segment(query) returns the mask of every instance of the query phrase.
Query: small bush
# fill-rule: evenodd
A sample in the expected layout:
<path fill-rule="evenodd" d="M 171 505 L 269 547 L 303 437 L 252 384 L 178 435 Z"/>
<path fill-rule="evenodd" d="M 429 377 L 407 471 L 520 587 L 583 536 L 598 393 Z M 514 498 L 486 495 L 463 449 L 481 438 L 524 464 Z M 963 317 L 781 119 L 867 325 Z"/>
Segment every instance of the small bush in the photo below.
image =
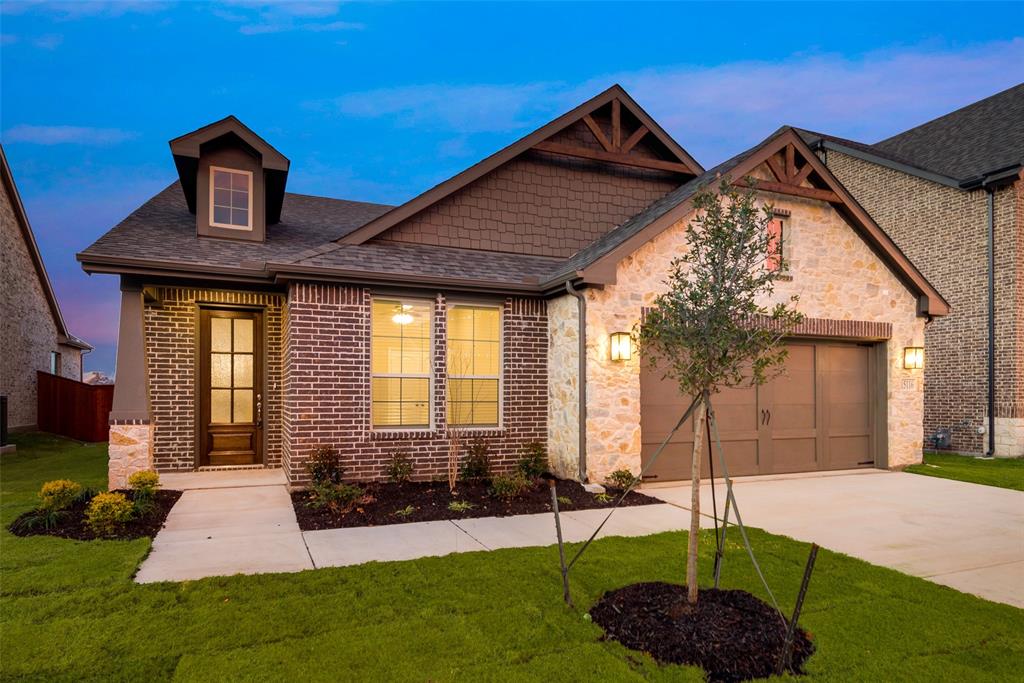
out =
<path fill-rule="evenodd" d="M 613 498 L 610 494 L 602 492 L 594 494 L 596 500 L 603 504 L 607 504 L 612 502 Z"/>
<path fill-rule="evenodd" d="M 416 510 L 416 507 L 412 505 L 408 505 L 407 507 L 394 511 L 393 515 L 404 518 L 411 516 Z"/>
<path fill-rule="evenodd" d="M 350 511 L 356 504 L 365 499 L 365 491 L 359 486 L 344 483 L 338 484 L 323 483 L 312 485 L 310 493 L 309 506 L 318 509 L 326 507 L 333 512 L 345 514 Z"/>
<path fill-rule="evenodd" d="M 135 493 L 136 497 L 141 496 L 152 498 L 160 487 L 160 482 L 159 475 L 154 471 L 145 470 L 134 473 L 128 477 L 128 487 Z"/>
<path fill-rule="evenodd" d="M 539 442 L 533 442 L 526 444 L 523 448 L 523 456 L 518 463 L 518 468 L 524 477 L 531 480 L 539 477 L 545 473 L 548 469 L 548 463 L 546 449 L 545 445 Z"/>
<path fill-rule="evenodd" d="M 396 451 L 391 454 L 391 459 L 385 470 L 387 476 L 390 481 L 397 483 L 405 483 L 410 481 L 414 467 L 412 460 L 404 452 Z"/>
<path fill-rule="evenodd" d="M 573 506 L 573 501 L 569 497 L 563 496 L 558 496 L 557 501 L 560 506 Z"/>
<path fill-rule="evenodd" d="M 100 493 L 91 500 L 86 510 L 86 524 L 97 536 L 115 536 L 133 516 L 134 508 L 132 503 L 123 493 L 113 493 Z"/>
<path fill-rule="evenodd" d="M 529 487 L 529 482 L 522 472 L 517 472 L 507 475 L 500 475 L 493 477 L 491 484 L 492 491 L 495 496 L 507 500 L 511 500 L 521 495 Z"/>
<path fill-rule="evenodd" d="M 45 482 L 42 486 L 38 495 L 40 502 L 39 509 L 50 512 L 55 512 L 65 510 L 73 504 L 81 493 L 82 487 L 77 483 L 70 480 L 62 479 Z"/>
<path fill-rule="evenodd" d="M 344 472 L 338 453 L 334 448 L 327 446 L 322 446 L 313 450 L 306 466 L 314 486 L 326 484 L 341 484 Z"/>
<path fill-rule="evenodd" d="M 465 512 L 474 508 L 474 504 L 467 501 L 451 501 L 448 506 L 448 510 L 460 513 Z"/>
<path fill-rule="evenodd" d="M 637 482 L 637 477 L 626 469 L 619 469 L 609 474 L 605 482 L 607 487 L 625 490 Z"/>
<path fill-rule="evenodd" d="M 463 480 L 468 481 L 489 481 L 491 474 L 489 451 L 489 446 L 483 439 L 475 439 L 468 449 L 466 457 L 462 467 L 461 475 Z"/>

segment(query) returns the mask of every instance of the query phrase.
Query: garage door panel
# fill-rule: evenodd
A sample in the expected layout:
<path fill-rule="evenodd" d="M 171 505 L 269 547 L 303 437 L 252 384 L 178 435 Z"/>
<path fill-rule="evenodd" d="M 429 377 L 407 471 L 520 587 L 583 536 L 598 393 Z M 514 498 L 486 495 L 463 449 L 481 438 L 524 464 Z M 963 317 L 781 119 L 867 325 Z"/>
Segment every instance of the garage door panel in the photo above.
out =
<path fill-rule="evenodd" d="M 675 426 L 687 407 L 678 404 L 672 405 L 646 405 L 642 406 L 642 414 L 641 423 L 644 441 L 662 440 Z M 693 434 L 692 418 L 688 418 L 677 433 Z"/>
<path fill-rule="evenodd" d="M 842 436 L 829 438 L 830 469 L 842 469 L 853 468 L 873 463 L 871 452 L 870 436 L 865 435 L 859 436 Z"/>
<path fill-rule="evenodd" d="M 828 430 L 830 434 L 855 432 L 862 433 L 869 431 L 870 423 L 870 412 L 869 405 L 865 402 L 856 404 L 846 403 L 832 403 Z"/>
<path fill-rule="evenodd" d="M 817 470 L 816 452 L 817 448 L 816 439 L 813 435 L 805 438 L 785 438 L 773 440 L 773 473 L 787 473 Z"/>
<path fill-rule="evenodd" d="M 674 443 L 670 442 L 658 457 L 646 474 L 644 479 L 669 481 L 676 480 L 686 480 L 690 478 L 690 466 L 692 450 L 692 443 Z M 660 441 L 656 443 L 645 443 L 642 447 L 642 461 L 646 464 L 660 445 Z"/>

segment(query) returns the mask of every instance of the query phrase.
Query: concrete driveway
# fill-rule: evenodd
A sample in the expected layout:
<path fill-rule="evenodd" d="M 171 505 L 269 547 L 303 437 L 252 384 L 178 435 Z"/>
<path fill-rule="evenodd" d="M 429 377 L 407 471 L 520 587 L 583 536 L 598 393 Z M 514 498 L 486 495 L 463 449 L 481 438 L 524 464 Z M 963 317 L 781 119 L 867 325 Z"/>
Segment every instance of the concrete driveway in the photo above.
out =
<path fill-rule="evenodd" d="M 735 480 L 734 489 L 745 524 L 821 546 L 994 601 L 1024 607 L 1024 492 L 897 472 L 860 470 L 853 472 Z M 688 509 L 691 490 L 687 484 L 666 488 L 648 488 L 643 492 Z M 702 510 L 711 517 L 711 487 L 703 486 L 701 502 Z M 718 486 L 719 514 L 724 500 L 724 484 Z"/>

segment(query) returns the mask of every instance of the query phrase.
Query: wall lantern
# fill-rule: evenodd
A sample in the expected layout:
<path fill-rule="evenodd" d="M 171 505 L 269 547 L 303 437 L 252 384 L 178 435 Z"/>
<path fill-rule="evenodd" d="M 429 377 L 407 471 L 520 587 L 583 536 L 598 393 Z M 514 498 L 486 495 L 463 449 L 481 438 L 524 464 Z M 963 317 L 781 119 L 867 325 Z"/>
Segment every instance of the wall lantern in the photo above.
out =
<path fill-rule="evenodd" d="M 923 369 L 924 365 L 924 347 L 905 347 L 904 352 L 904 365 L 905 369 Z"/>
<path fill-rule="evenodd" d="M 618 361 L 629 360 L 631 357 L 631 337 L 629 333 L 625 332 L 615 332 L 610 335 L 610 352 L 611 360 Z"/>

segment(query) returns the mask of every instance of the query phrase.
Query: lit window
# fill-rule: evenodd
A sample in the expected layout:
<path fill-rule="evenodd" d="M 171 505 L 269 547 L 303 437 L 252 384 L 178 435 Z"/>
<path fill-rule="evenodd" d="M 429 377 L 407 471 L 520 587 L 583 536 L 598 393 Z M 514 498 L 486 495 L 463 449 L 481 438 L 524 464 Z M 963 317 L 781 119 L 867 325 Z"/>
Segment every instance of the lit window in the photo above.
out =
<path fill-rule="evenodd" d="M 421 428 L 430 426 L 431 352 L 431 318 L 432 304 L 428 302 L 376 299 L 372 303 L 371 380 L 371 420 L 373 428 Z"/>
<path fill-rule="evenodd" d="M 252 172 L 231 170 L 211 167 L 211 185 L 210 222 L 212 226 L 236 229 L 251 229 L 252 199 L 251 185 L 252 181 Z"/>
<path fill-rule="evenodd" d="M 448 310 L 448 404 L 447 417 L 449 424 L 461 426 L 497 426 L 499 422 L 499 392 L 502 363 L 500 338 L 501 324 L 500 310 L 496 307 L 457 305 Z"/>
<path fill-rule="evenodd" d="M 769 222 L 768 227 L 769 238 L 768 241 L 768 255 L 766 261 L 766 268 L 770 271 L 777 271 L 781 266 L 784 258 L 785 238 L 784 225 L 782 220 L 778 218 L 774 218 Z"/>

